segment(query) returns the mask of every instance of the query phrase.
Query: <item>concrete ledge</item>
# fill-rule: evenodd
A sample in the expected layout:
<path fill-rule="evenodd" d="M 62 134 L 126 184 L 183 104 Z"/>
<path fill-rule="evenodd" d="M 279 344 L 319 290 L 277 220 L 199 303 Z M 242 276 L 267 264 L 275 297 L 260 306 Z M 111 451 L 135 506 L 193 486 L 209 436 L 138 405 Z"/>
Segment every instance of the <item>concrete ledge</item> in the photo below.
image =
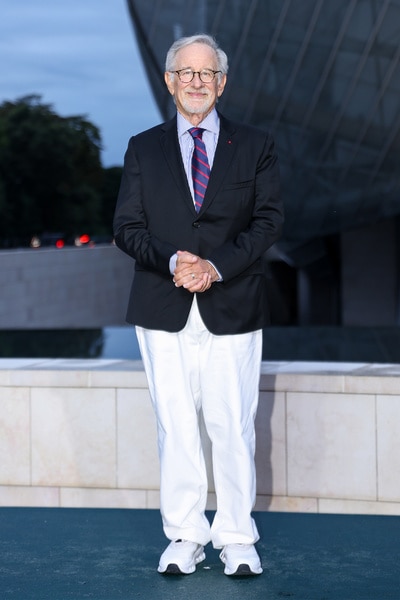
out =
<path fill-rule="evenodd" d="M 0 329 L 31 329 L 96 328 L 114 325 L 125 325 L 125 311 L 134 269 L 134 261 L 112 244 L 85 248 L 66 247 L 62 249 L 46 248 L 40 249 L 4 250 L 0 251 L 1 260 L 0 285 L 2 292 L 0 299 Z"/>
<path fill-rule="evenodd" d="M 102 507 L 125 508 L 159 508 L 159 479 L 155 422 L 149 398 L 146 378 L 140 361 L 3 359 L 0 363 L 0 506 Z M 400 514 L 400 442 L 398 423 L 400 419 L 399 381 L 400 365 L 325 363 L 263 363 L 260 385 L 260 404 L 256 422 L 257 434 L 257 510 L 374 514 Z M 207 444 L 207 460 L 210 477 L 209 509 L 215 508 L 211 470 L 210 448 Z"/>

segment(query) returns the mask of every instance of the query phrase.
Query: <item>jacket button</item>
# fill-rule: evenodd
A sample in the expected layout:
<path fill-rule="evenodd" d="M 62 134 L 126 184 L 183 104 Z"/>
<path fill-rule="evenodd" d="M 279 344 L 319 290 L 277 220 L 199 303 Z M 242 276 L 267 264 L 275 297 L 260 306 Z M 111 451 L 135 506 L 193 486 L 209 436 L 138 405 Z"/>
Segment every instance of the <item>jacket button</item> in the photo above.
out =
<path fill-rule="evenodd" d="M 194 221 L 192 224 L 193 227 L 195 228 L 199 228 L 200 226 L 200 222 L 198 221 Z"/>

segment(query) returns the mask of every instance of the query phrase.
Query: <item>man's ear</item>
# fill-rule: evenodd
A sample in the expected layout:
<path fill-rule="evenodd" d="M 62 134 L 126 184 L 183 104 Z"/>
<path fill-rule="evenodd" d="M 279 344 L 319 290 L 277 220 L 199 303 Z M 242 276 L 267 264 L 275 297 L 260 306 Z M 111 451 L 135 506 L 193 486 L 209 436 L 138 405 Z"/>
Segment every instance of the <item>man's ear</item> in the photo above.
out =
<path fill-rule="evenodd" d="M 171 95 L 174 95 L 175 90 L 174 89 L 174 74 L 169 72 L 165 72 L 164 77 L 165 82 L 169 92 L 170 92 Z"/>
<path fill-rule="evenodd" d="M 217 94 L 219 98 L 222 94 L 224 90 L 226 83 L 227 79 L 227 75 L 225 73 L 221 78 L 218 84 L 217 93 Z"/>

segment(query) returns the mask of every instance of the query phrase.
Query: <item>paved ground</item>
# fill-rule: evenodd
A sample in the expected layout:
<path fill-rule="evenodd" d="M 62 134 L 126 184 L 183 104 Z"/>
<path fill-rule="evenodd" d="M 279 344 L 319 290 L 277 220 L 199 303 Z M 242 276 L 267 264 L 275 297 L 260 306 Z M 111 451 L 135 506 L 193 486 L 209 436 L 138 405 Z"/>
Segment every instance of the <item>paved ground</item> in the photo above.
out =
<path fill-rule="evenodd" d="M 194 575 L 183 577 L 165 577 L 156 572 L 159 556 L 166 544 L 162 532 L 158 511 L 145 510 L 0 508 L 0 600 L 125 600 L 138 599 L 161 600 L 214 600 L 271 600 L 400 600 L 400 517 L 293 514 L 289 513 L 256 513 L 255 517 L 263 540 L 257 545 L 266 571 L 260 577 L 248 579 L 233 579 L 225 576 L 216 551 L 207 546 L 207 558 Z"/>

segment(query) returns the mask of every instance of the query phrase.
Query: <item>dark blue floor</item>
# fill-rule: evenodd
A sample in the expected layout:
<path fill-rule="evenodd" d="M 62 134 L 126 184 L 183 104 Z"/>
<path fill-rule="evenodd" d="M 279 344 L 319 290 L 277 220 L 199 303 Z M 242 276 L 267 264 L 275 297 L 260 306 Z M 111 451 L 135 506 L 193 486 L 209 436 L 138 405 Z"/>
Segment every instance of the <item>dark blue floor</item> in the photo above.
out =
<path fill-rule="evenodd" d="M 255 517 L 262 537 L 258 547 L 265 571 L 260 577 L 245 579 L 229 578 L 223 575 L 223 566 L 218 557 L 218 552 L 207 546 L 207 560 L 199 566 L 195 574 L 185 577 L 161 576 L 156 571 L 159 556 L 166 545 L 158 511 L 146 510 L 1 508 L 0 513 L 0 600 L 64 600 L 68 599 L 121 600 L 141 599 L 162 600 L 175 599 L 262 600 L 400 600 L 400 517 L 295 514 L 291 513 L 256 513 Z"/>

